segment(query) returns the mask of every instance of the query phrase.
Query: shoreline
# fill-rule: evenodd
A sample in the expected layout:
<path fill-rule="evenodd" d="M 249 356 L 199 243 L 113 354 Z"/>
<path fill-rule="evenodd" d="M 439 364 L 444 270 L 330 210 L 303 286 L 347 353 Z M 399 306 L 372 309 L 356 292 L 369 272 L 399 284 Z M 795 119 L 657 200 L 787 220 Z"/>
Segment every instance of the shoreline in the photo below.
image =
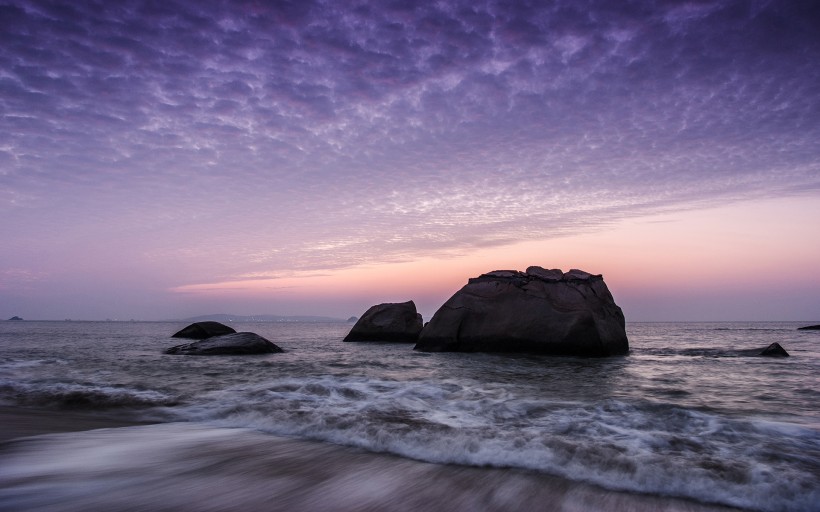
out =
<path fill-rule="evenodd" d="M 520 509 L 695 512 L 726 512 L 738 509 L 679 498 L 615 491 L 555 476 L 519 469 L 434 464 L 391 455 L 315 441 L 273 436 L 249 429 L 228 429 L 185 423 L 149 423 L 101 416 L 75 411 L 68 412 L 0 406 L 0 468 L 0 509 L 20 507 L 30 510 L 115 510 L 127 506 L 131 510 L 198 510 L 207 504 L 209 510 L 403 510 L 515 510 Z M 102 480 L 119 482 L 103 496 L 95 491 Z M 40 481 L 38 493 L 26 494 L 25 483 L 33 478 Z"/>
<path fill-rule="evenodd" d="M 117 418 L 110 414 L 102 415 L 98 413 L 75 410 L 60 410 L 41 408 L 31 408 L 2 405 L 0 409 L 0 444 L 20 438 L 48 434 L 76 432 L 105 428 L 115 428 L 155 424 L 159 422 L 140 421 L 129 417 Z"/>

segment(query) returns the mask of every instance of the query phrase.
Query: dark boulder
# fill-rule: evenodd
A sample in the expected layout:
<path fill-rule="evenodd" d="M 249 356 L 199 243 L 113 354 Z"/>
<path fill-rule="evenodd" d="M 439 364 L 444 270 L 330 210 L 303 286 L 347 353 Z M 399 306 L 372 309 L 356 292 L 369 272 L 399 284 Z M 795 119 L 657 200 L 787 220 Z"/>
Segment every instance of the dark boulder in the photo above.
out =
<path fill-rule="evenodd" d="M 355 324 L 344 340 L 345 342 L 354 341 L 412 342 L 416 341 L 423 325 L 422 317 L 417 311 L 413 300 L 402 303 L 384 303 L 370 307 Z"/>
<path fill-rule="evenodd" d="M 202 340 L 212 337 L 228 334 L 237 333 L 234 329 L 221 323 L 213 321 L 205 321 L 191 324 L 171 336 L 175 338 L 181 338 Z"/>
<path fill-rule="evenodd" d="M 813 325 L 801 327 L 798 328 L 798 330 L 820 330 L 820 324 L 816 325 Z"/>
<path fill-rule="evenodd" d="M 574 269 L 564 273 L 559 270 L 547 270 L 540 267 L 529 267 L 526 272 L 514 271 L 494 271 L 472 279 L 440 308 L 422 331 L 415 349 L 423 351 L 508 352 L 523 352 L 556 355 L 597 357 L 626 354 L 629 350 L 622 310 L 616 304 L 601 276 Z"/>
<path fill-rule="evenodd" d="M 716 358 L 723 357 L 757 357 L 761 356 L 770 357 L 788 357 L 789 355 L 783 347 L 778 343 L 773 343 L 767 347 L 747 349 L 729 348 L 713 347 L 687 348 L 677 351 L 678 355 L 691 356 L 712 357 Z"/>
<path fill-rule="evenodd" d="M 238 355 L 272 353 L 281 353 L 282 349 L 268 340 L 254 333 L 246 332 L 241 332 L 211 337 L 207 339 L 187 344 L 175 346 L 165 350 L 165 354 L 190 355 Z"/>
<path fill-rule="evenodd" d="M 789 355 L 787 351 L 777 342 L 771 344 L 760 352 L 758 355 L 768 357 L 788 357 Z"/>

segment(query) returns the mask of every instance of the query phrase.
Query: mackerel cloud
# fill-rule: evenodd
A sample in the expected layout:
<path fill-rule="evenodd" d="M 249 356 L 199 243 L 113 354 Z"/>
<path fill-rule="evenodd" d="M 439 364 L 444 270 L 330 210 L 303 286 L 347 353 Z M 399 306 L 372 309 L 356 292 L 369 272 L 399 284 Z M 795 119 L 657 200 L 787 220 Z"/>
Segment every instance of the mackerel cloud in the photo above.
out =
<path fill-rule="evenodd" d="M 79 237 L 92 245 L 113 237 L 132 257 L 146 260 L 179 257 L 194 261 L 189 279 L 228 278 L 255 272 L 328 268 L 547 237 L 593 228 L 621 218 L 675 208 L 805 192 L 820 189 L 820 12 L 811 2 L 307 2 L 162 2 L 4 2 L 0 8 L 0 214 L 17 222 L 7 227 L 11 252 L 3 256 L 7 266 L 22 269 L 44 240 L 70 248 Z"/>

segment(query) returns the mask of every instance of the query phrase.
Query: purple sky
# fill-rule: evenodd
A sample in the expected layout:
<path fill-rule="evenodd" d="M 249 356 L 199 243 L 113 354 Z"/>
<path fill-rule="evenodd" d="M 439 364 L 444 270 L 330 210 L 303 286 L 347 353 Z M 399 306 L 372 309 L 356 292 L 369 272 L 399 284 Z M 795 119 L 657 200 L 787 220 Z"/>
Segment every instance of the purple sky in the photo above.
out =
<path fill-rule="evenodd" d="M 426 318 L 472 274 L 510 266 L 578 267 L 604 275 L 628 320 L 769 319 L 820 320 L 820 4 L 808 1 L 624 2 L 599 1 L 513 2 L 174 1 L 140 2 L 0 2 L 0 318 L 171 318 L 208 313 L 358 315 L 371 303 L 417 299 Z M 385 285 L 357 285 L 368 272 Z M 692 257 L 680 262 L 682 241 L 692 250 Z"/>

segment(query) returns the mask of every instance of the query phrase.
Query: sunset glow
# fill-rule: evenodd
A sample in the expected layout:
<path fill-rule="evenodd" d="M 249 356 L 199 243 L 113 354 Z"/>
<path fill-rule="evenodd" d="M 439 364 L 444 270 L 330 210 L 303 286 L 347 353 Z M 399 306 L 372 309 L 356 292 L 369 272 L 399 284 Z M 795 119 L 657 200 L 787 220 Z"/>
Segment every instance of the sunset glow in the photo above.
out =
<path fill-rule="evenodd" d="M 168 319 L 211 313 L 352 316 L 377 303 L 415 299 L 425 319 L 471 277 L 495 269 L 578 268 L 602 275 L 629 320 L 813 320 L 820 315 L 820 119 L 818 12 L 797 2 L 641 3 L 628 7 L 607 2 L 551 2 L 527 8 L 514 2 L 419 2 L 410 7 L 330 2 L 185 2 L 105 4 L 13 0 L 0 7 L 3 43 L 0 47 L 0 318 L 55 319 Z"/>

